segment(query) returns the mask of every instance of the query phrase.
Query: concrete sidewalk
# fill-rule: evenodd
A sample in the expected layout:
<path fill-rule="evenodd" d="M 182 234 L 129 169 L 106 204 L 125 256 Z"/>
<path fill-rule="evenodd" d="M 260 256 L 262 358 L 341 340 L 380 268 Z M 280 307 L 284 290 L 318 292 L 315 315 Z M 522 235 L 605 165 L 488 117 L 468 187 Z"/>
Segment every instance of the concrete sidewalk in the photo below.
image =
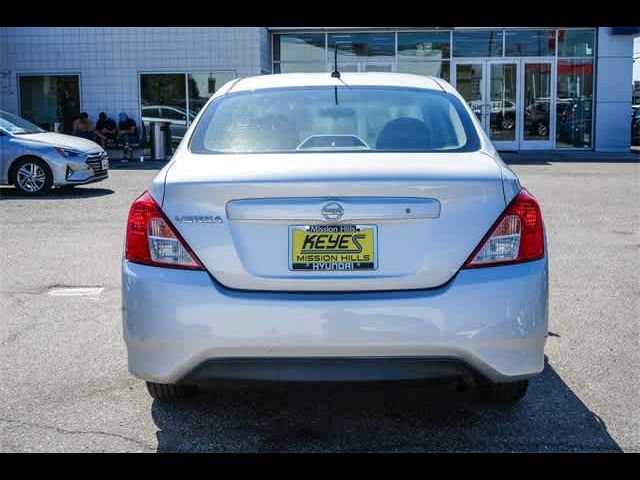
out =
<path fill-rule="evenodd" d="M 508 164 L 548 164 L 556 162 L 605 163 L 635 163 L 640 162 L 640 152 L 606 152 L 584 151 L 575 150 L 571 151 L 551 150 L 542 150 L 538 151 L 500 152 L 501 158 Z"/>
<path fill-rule="evenodd" d="M 501 158 L 508 164 L 533 164 L 548 165 L 552 163 L 566 162 L 587 163 L 640 163 L 640 151 L 636 152 L 605 152 L 583 151 L 553 151 L 541 150 L 539 151 L 500 152 Z M 110 163 L 110 169 L 141 169 L 145 170 L 156 169 L 160 169 L 169 161 L 152 161 L 149 156 L 144 156 L 145 160 L 141 162 L 139 157 L 135 157 L 127 162 L 123 162 L 120 157 L 113 158 L 109 151 Z"/>

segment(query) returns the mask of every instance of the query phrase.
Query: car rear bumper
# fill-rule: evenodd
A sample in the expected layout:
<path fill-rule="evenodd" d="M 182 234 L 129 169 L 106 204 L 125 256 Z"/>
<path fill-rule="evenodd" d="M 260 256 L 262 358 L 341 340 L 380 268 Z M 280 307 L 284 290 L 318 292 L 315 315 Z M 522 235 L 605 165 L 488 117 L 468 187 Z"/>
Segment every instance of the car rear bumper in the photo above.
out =
<path fill-rule="evenodd" d="M 547 259 L 522 264 L 460 271 L 448 284 L 436 289 L 392 292 L 322 293 L 246 292 L 226 289 L 213 280 L 208 273 L 155 267 L 123 261 L 123 328 L 130 371 L 139 378 L 160 383 L 200 383 L 213 378 L 247 378 L 271 380 L 380 380 L 462 375 L 469 371 L 495 382 L 506 382 L 530 377 L 542 371 L 547 330 L 548 302 Z"/>

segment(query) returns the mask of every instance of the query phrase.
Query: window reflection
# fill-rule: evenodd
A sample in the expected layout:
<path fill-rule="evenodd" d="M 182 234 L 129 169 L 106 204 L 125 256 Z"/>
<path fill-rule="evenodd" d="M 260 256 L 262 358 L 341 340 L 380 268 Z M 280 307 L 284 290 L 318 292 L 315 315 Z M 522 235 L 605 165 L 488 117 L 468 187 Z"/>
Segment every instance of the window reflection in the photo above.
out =
<path fill-rule="evenodd" d="M 572 147 L 576 148 L 591 147 L 592 143 L 591 134 L 592 112 L 593 78 L 593 60 L 558 60 L 557 65 L 557 90 L 556 113 L 556 146 L 560 148 L 565 147 Z"/>
<path fill-rule="evenodd" d="M 502 56 L 503 48 L 503 30 L 487 30 L 477 31 L 455 30 L 453 33 L 453 57 L 491 57 Z"/>
<path fill-rule="evenodd" d="M 478 62 L 473 64 L 458 64 L 456 67 L 456 77 L 457 89 L 460 94 L 469 105 L 471 109 L 482 123 L 483 117 L 484 104 L 482 87 L 483 71 L 483 66 Z"/>
<path fill-rule="evenodd" d="M 189 112 L 194 118 L 208 100 L 215 92 L 218 88 L 234 78 L 234 75 L 230 72 L 222 72 L 220 73 L 198 73 L 188 74 L 188 86 Z"/>
<path fill-rule="evenodd" d="M 150 132 L 150 123 L 156 121 L 165 121 L 170 123 L 170 132 L 172 143 L 178 144 L 187 129 L 185 74 L 141 74 L 141 110 L 145 133 L 148 140 Z"/>
<path fill-rule="evenodd" d="M 172 144 L 176 145 L 180 142 L 196 115 L 215 91 L 228 81 L 234 78 L 233 72 L 209 72 L 201 73 L 140 74 L 141 94 L 141 114 L 146 140 L 149 140 L 151 122 L 168 122 Z"/>
<path fill-rule="evenodd" d="M 505 33 L 505 56 L 555 56 L 555 37 L 556 35 L 554 30 L 507 30 Z"/>
<path fill-rule="evenodd" d="M 370 33 L 328 34 L 328 51 L 331 55 L 331 61 L 333 61 L 333 54 L 337 42 L 339 56 L 352 57 L 384 57 L 395 56 L 395 34 L 390 32 L 382 33 Z"/>
<path fill-rule="evenodd" d="M 595 32 L 592 30 L 558 30 L 558 57 L 589 57 L 593 56 L 594 50 Z"/>
<path fill-rule="evenodd" d="M 297 61 L 304 61 L 308 62 L 317 61 L 324 61 L 325 55 L 325 34 L 281 34 L 279 35 L 274 35 L 274 41 L 273 45 L 274 51 L 273 60 L 286 62 Z"/>
<path fill-rule="evenodd" d="M 398 54 L 399 58 L 405 57 L 418 60 L 441 59 L 450 57 L 450 34 L 447 30 L 446 32 L 420 32 L 398 33 Z"/>
<path fill-rule="evenodd" d="M 490 71 L 490 136 L 492 140 L 499 141 L 514 141 L 516 137 L 516 106 L 517 72 L 517 64 L 492 64 Z"/>
<path fill-rule="evenodd" d="M 79 77 L 75 75 L 46 75 L 42 76 L 20 76 L 20 104 L 21 116 L 44 129 L 52 132 L 57 127 L 62 133 L 71 133 L 73 121 L 80 115 Z"/>
<path fill-rule="evenodd" d="M 450 81 L 450 61 L 432 61 L 424 62 L 406 61 L 398 60 L 397 71 L 401 73 L 409 73 L 421 75 L 427 75 L 442 78 L 447 81 Z"/>
<path fill-rule="evenodd" d="M 551 78 L 551 63 L 526 63 L 524 71 L 524 117 L 525 121 L 524 140 L 549 140 L 550 136 Z"/>
<path fill-rule="evenodd" d="M 323 60 L 322 62 L 316 62 L 312 63 L 306 62 L 280 62 L 274 63 L 273 73 L 285 73 L 308 72 L 325 72 L 327 69 L 326 64 Z"/>

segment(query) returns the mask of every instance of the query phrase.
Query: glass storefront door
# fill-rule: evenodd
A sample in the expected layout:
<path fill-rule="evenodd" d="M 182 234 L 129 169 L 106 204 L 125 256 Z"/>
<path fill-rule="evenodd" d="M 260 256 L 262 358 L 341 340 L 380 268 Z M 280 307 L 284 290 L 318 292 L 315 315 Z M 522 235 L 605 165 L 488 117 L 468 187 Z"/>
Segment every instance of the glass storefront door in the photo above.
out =
<path fill-rule="evenodd" d="M 553 69 L 551 62 L 522 60 L 522 100 L 523 130 L 521 140 L 521 149 L 544 149 L 553 148 L 553 132 L 555 124 L 553 120 L 555 113 L 552 108 L 553 88 L 554 82 L 552 82 Z"/>
<path fill-rule="evenodd" d="M 457 89 L 470 106 L 498 150 L 510 150 L 544 148 L 553 148 L 553 112 L 551 106 L 553 96 L 552 65 L 551 61 L 528 60 L 524 59 L 504 60 L 483 59 L 459 61 L 455 63 L 453 82 Z"/>
<path fill-rule="evenodd" d="M 490 137 L 497 149 L 518 149 L 518 136 L 520 124 L 518 116 L 518 64 L 513 62 L 492 62 L 487 63 L 487 78 L 486 85 L 489 102 L 486 106 L 488 113 L 485 120 L 488 124 Z"/>
<path fill-rule="evenodd" d="M 472 63 L 456 63 L 455 68 L 455 74 L 453 82 L 459 92 L 469 105 L 471 109 L 475 114 L 482 125 L 486 129 L 484 118 L 485 112 L 485 102 L 484 73 L 485 64 L 482 62 L 474 62 Z"/>
<path fill-rule="evenodd" d="M 519 138 L 518 97 L 518 62 L 509 61 L 480 60 L 476 61 L 458 61 L 455 65 L 455 76 L 453 80 L 456 87 L 476 115 L 485 130 L 498 149 L 517 149 Z"/>

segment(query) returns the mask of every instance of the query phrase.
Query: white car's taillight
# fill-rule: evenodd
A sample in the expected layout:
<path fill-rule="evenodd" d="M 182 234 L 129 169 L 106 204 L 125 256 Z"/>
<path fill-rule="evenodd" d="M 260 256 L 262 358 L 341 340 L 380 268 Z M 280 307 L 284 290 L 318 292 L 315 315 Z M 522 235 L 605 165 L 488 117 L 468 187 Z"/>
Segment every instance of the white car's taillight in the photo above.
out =
<path fill-rule="evenodd" d="M 202 270 L 203 266 L 161 210 L 149 193 L 146 192 L 133 202 L 130 209 L 127 224 L 125 258 L 130 261 L 143 264 L 167 267 Z"/>
<path fill-rule="evenodd" d="M 463 268 L 473 268 L 530 261 L 544 258 L 544 238 L 541 212 L 537 200 L 526 189 L 522 189 L 498 219 L 465 263 Z"/>

